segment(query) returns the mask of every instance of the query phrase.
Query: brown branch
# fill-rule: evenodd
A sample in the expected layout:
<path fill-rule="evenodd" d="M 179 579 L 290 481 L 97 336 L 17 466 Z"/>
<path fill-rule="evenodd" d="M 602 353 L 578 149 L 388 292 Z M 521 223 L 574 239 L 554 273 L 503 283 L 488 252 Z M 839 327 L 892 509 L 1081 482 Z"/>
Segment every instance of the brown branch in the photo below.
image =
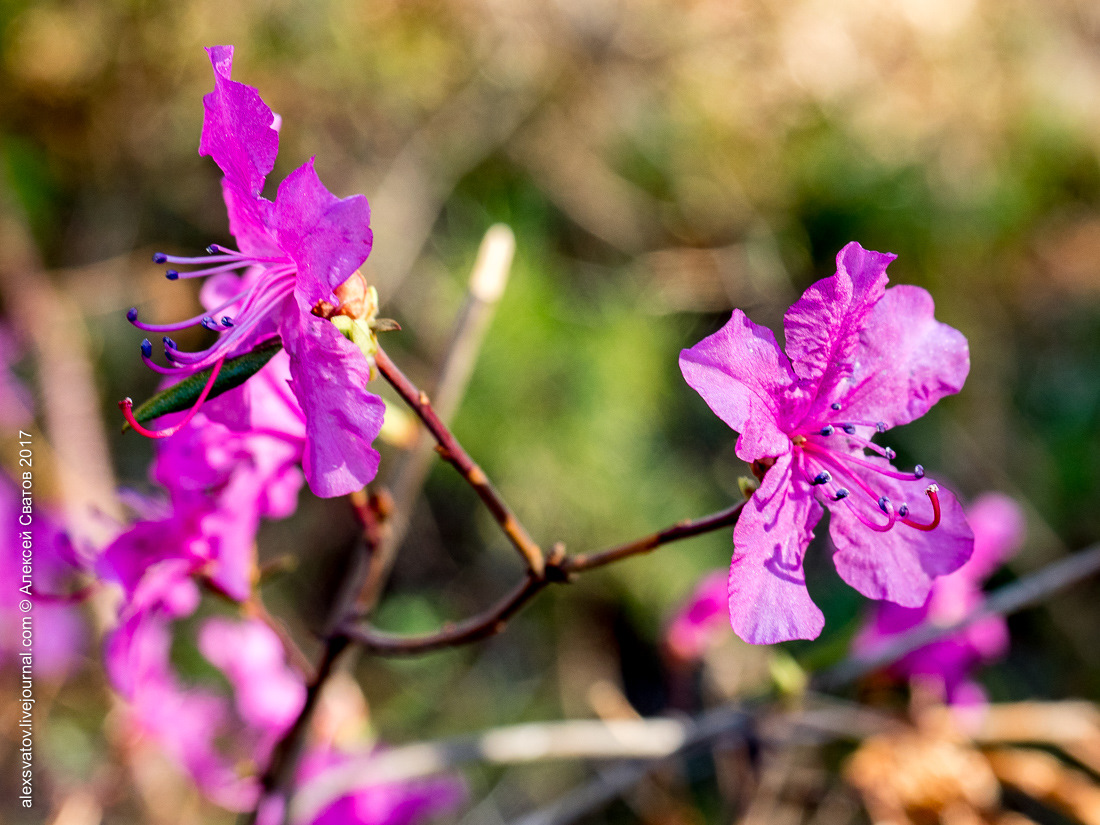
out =
<path fill-rule="evenodd" d="M 552 581 L 547 578 L 536 578 L 530 574 L 513 591 L 488 610 L 462 622 L 446 625 L 438 631 L 421 636 L 409 636 L 384 632 L 368 626 L 348 626 L 341 628 L 339 632 L 358 645 L 373 653 L 392 656 L 415 655 L 449 647 L 455 647 L 484 639 L 502 631 L 511 617 Z"/>
<path fill-rule="evenodd" d="M 515 239 L 510 227 L 497 223 L 488 230 L 481 243 L 469 283 L 466 301 L 454 324 L 451 340 L 433 392 L 435 399 L 433 406 L 440 420 L 448 426 L 463 396 L 490 322 L 506 285 L 515 248 Z M 393 491 L 393 503 L 384 534 L 372 556 L 369 572 L 358 597 L 356 608 L 362 615 L 370 611 L 380 597 L 410 523 L 414 507 L 435 456 L 431 437 L 419 429 L 413 444 L 387 482 Z"/>
<path fill-rule="evenodd" d="M 699 519 L 682 521 L 668 528 L 635 541 L 604 550 L 588 554 L 579 554 L 568 557 L 559 565 L 565 573 L 585 572 L 636 555 L 648 552 L 665 544 L 703 534 L 727 526 L 735 525 L 745 502 L 740 502 L 730 508 Z"/>
<path fill-rule="evenodd" d="M 379 371 L 420 418 L 436 440 L 441 456 L 455 467 L 485 504 L 523 559 L 530 573 L 538 579 L 544 575 L 545 560 L 541 549 L 533 540 L 489 480 L 484 472 L 464 450 L 431 406 L 428 396 L 417 388 L 394 363 L 380 347 L 374 357 Z"/>
<path fill-rule="evenodd" d="M 410 656 L 475 642 L 500 632 L 511 618 L 549 584 L 570 582 L 573 574 L 592 570 L 654 549 L 661 546 L 735 524 L 745 503 L 741 502 L 725 510 L 691 521 L 685 521 L 632 542 L 589 554 L 567 556 L 559 544 L 546 560 L 542 577 L 531 573 L 509 594 L 489 609 L 457 624 L 449 624 L 437 631 L 419 635 L 407 635 L 387 633 L 365 624 L 347 624 L 337 630 L 351 641 L 376 654 L 391 656 Z"/>

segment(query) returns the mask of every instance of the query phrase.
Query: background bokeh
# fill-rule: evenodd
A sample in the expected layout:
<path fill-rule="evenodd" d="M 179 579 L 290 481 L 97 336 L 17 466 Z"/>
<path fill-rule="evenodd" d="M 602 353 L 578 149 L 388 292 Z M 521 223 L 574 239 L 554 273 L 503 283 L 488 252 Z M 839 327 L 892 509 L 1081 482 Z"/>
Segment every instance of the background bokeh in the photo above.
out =
<path fill-rule="evenodd" d="M 510 224 L 518 241 L 513 275 L 483 347 L 454 429 L 541 543 L 591 550 L 727 506 L 739 496 L 732 435 L 678 375 L 677 353 L 720 326 L 734 305 L 773 327 L 802 288 L 832 271 L 835 253 L 849 240 L 898 255 L 891 278 L 931 290 L 939 317 L 969 337 L 973 370 L 963 392 L 889 438 L 906 467 L 919 462 L 969 500 L 987 489 L 1007 492 L 1027 507 L 1029 542 L 996 584 L 1100 538 L 1100 6 L 1088 0 L 709 0 L 404 1 L 320 0 L 0 2 L 0 288 L 56 463 L 39 469 L 42 492 L 89 524 L 122 513 L 114 486 L 148 491 L 149 443 L 118 433 L 117 398 L 151 394 L 157 378 L 143 368 L 125 310 L 136 305 L 149 320 L 177 319 L 198 310 L 193 285 L 165 282 L 152 250 L 184 253 L 229 240 L 215 164 L 197 155 L 203 96 L 213 85 L 203 45 L 235 43 L 234 77 L 256 87 L 284 122 L 273 184 L 313 155 L 321 178 L 337 195 L 367 194 L 376 240 L 366 270 L 380 292 L 383 314 L 402 323 L 383 343 L 414 379 L 430 389 L 482 235 L 494 221 Z M 618 695 L 643 714 L 696 706 L 699 686 L 668 667 L 659 644 L 665 621 L 702 573 L 728 565 L 730 538 L 726 530 L 642 557 L 545 594 L 501 638 L 411 662 L 361 659 L 357 667 L 378 736 L 397 743 L 525 720 L 590 716 Z M 475 612 L 505 590 L 520 572 L 509 547 L 448 466 L 432 472 L 377 620 L 389 630 L 420 631 Z M 991 697 L 1006 700 L 1098 695 L 1100 603 L 1093 583 L 1011 619 L 1012 653 L 983 675 Z M 346 502 L 307 500 L 293 521 L 265 527 L 261 558 L 295 557 L 295 571 L 272 581 L 265 594 L 310 652 L 357 530 Z M 52 793 L 100 776 L 108 720 L 69 694 L 43 747 L 58 765 Z M 859 622 L 861 599 L 836 579 L 822 547 L 809 559 L 810 588 L 828 615 L 822 639 L 784 649 L 807 668 L 839 660 Z M 473 793 L 509 815 L 560 795 L 586 772 L 568 765 L 471 773 Z M 701 695 L 744 695 L 767 684 L 770 654 L 730 637 Z M 214 820 L 199 803 L 163 812 L 163 822 Z M 702 791 L 682 821 L 705 821 L 709 797 Z M 613 807 L 610 822 L 641 815 Z"/>

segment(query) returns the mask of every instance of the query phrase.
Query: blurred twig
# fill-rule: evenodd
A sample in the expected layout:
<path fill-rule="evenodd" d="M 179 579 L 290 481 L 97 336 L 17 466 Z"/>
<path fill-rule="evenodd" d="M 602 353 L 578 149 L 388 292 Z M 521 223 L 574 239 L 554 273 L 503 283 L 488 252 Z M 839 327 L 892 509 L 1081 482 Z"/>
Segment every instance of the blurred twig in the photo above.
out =
<path fill-rule="evenodd" d="M 864 655 L 855 655 L 816 675 L 811 683 L 816 690 L 836 689 L 896 660 L 910 652 L 941 638 L 957 633 L 975 622 L 990 616 L 1010 614 L 1039 602 L 1056 592 L 1100 571 L 1100 545 L 1095 545 L 1054 563 L 1012 584 L 1001 588 L 959 621 L 949 626 L 922 625 L 898 637 L 888 645 Z"/>
<path fill-rule="evenodd" d="M 79 308 L 53 286 L 41 267 L 38 252 L 18 208 L 0 197 L 0 278 L 11 317 L 35 345 L 38 382 L 42 392 L 44 424 L 58 477 L 65 522 L 77 537 L 99 547 L 111 537 L 112 523 L 120 523 L 122 515 L 115 493 L 116 486 L 105 438 L 93 366 L 88 357 L 87 335 Z"/>

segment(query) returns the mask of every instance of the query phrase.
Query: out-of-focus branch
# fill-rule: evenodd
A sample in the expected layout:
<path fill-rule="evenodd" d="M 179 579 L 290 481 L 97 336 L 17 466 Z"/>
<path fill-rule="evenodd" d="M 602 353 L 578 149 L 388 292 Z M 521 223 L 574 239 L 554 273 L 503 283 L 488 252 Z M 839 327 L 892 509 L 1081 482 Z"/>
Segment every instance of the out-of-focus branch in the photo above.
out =
<path fill-rule="evenodd" d="M 425 424 L 437 442 L 440 455 L 455 467 L 487 507 L 524 561 L 531 574 L 537 578 L 543 577 L 545 561 L 542 550 L 533 540 L 484 473 L 454 437 L 433 408 L 426 393 L 419 390 L 394 363 L 380 347 L 374 357 L 379 371 Z"/>
<path fill-rule="evenodd" d="M 93 368 L 89 358 L 87 335 L 79 308 L 54 288 L 42 269 L 39 256 L 18 208 L 0 197 L 0 281 L 8 304 L 9 316 L 35 346 L 38 383 L 42 394 L 43 421 L 57 477 L 65 522 L 77 537 L 97 547 L 111 537 L 111 522 L 120 523 L 123 517 L 115 493 L 116 486 L 105 438 Z M 48 460 L 43 448 L 40 459 Z"/>
<path fill-rule="evenodd" d="M 815 676 L 811 684 L 817 690 L 834 690 L 897 660 L 908 653 L 932 642 L 960 631 L 977 621 L 995 615 L 1007 615 L 1038 603 L 1056 592 L 1100 571 L 1100 545 L 1093 545 L 998 590 L 958 622 L 944 627 L 926 624 L 917 627 L 899 636 L 890 643 L 863 655 L 855 655 Z"/>
<path fill-rule="evenodd" d="M 455 323 L 450 345 L 436 385 L 434 408 L 440 420 L 448 426 L 460 403 L 473 370 L 484 337 L 506 285 L 515 248 L 515 238 L 509 226 L 498 224 L 491 227 L 483 238 L 471 276 L 465 304 Z M 396 472 L 391 487 L 394 500 L 391 517 L 372 557 L 368 575 L 358 598 L 357 609 L 365 613 L 376 603 L 388 578 L 400 546 L 407 532 L 414 506 L 434 458 L 431 440 L 418 431 L 417 439 Z"/>

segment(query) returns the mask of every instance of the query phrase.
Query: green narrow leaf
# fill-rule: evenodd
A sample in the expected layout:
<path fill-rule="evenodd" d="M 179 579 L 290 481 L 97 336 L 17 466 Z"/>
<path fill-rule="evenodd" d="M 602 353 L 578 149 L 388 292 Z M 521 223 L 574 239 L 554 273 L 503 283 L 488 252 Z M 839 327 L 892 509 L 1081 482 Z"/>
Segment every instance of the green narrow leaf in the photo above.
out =
<path fill-rule="evenodd" d="M 134 417 L 138 422 L 143 423 L 167 414 L 190 409 L 201 394 L 213 368 L 208 368 L 155 395 L 134 410 Z M 275 336 L 248 353 L 225 361 L 208 396 L 208 400 L 239 386 L 265 366 L 282 347 L 281 340 Z M 124 424 L 123 431 L 129 428 L 129 424 Z"/>

